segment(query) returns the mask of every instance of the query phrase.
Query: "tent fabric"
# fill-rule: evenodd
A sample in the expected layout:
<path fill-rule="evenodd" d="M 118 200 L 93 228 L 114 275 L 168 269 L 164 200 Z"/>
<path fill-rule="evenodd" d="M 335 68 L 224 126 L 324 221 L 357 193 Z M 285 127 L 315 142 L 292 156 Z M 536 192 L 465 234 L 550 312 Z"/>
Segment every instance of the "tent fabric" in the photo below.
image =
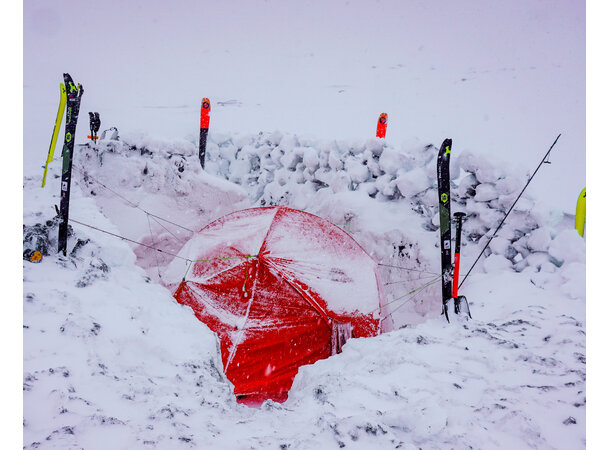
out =
<path fill-rule="evenodd" d="M 218 335 L 225 375 L 233 383 L 235 396 L 242 403 L 257 405 L 268 399 L 284 401 L 299 367 L 340 352 L 342 345 L 350 338 L 373 336 L 392 329 L 391 319 L 385 317 L 387 313 L 377 276 L 377 265 L 353 238 L 332 223 L 309 213 L 281 206 L 256 208 L 234 212 L 209 224 L 187 243 L 178 256 L 193 261 L 184 277 L 184 260 L 178 258 L 171 263 L 165 275 L 168 283 L 176 288 L 174 296 L 177 301 L 192 308 L 197 318 Z"/>

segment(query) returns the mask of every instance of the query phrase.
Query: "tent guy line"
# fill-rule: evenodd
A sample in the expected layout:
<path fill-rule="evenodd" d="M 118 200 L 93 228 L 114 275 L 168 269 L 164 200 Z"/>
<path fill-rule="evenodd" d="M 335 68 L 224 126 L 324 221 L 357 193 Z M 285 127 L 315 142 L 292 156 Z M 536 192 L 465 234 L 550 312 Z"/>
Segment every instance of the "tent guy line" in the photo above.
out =
<path fill-rule="evenodd" d="M 427 275 L 425 276 L 421 276 L 417 278 L 411 279 L 405 279 L 389 282 L 384 283 L 384 286 L 397 284 L 404 283 L 408 283 L 413 281 L 431 279 L 436 277 L 436 275 Z"/>
<path fill-rule="evenodd" d="M 186 242 L 176 236 L 162 224 L 158 220 L 163 221 L 183 229 L 192 233 L 196 232 L 189 228 L 166 219 L 149 212 L 120 194 L 92 176 L 83 169 L 76 166 L 74 168 L 84 176 L 90 179 L 117 196 L 127 203 L 128 205 L 145 213 L 148 217 L 152 217 L 155 222 L 162 227 L 176 239 L 181 242 Z M 381 267 L 393 268 L 408 271 L 431 275 L 436 277 L 437 274 L 429 271 L 403 267 L 400 266 L 381 263 L 376 264 Z M 166 253 L 174 257 L 175 255 L 153 247 L 141 244 L 152 249 L 154 249 L 162 253 Z M 138 242 L 132 241 L 130 241 L 136 243 Z"/>
<path fill-rule="evenodd" d="M 396 312 L 405 305 L 411 301 L 413 301 L 416 299 L 417 295 L 421 293 L 426 288 L 430 286 L 435 283 L 433 283 L 428 283 L 430 284 L 425 285 L 420 288 L 416 289 L 414 293 L 412 291 L 413 297 L 406 298 L 404 301 L 399 304 L 398 305 L 395 309 L 390 312 L 385 316 L 382 318 L 384 319 L 388 317 L 392 317 L 393 319 L 393 314 Z M 437 282 L 441 281 L 440 280 L 440 276 L 439 279 L 434 281 Z M 396 301 L 398 299 L 396 299 L 392 301 Z M 404 297 L 403 295 L 401 298 Z"/>
<path fill-rule="evenodd" d="M 409 268 L 393 265 L 381 263 L 377 263 L 379 267 L 380 266 L 383 267 L 400 269 L 402 270 L 416 272 L 429 274 L 430 275 L 437 276 L 438 274 L 433 272 L 422 270 L 417 269 Z"/>
<path fill-rule="evenodd" d="M 441 275 L 438 275 L 437 277 L 421 286 L 410 291 L 386 303 L 386 306 L 396 302 L 412 295 L 417 294 L 421 292 L 426 288 L 431 286 L 435 284 L 441 280 Z M 390 316 L 405 304 L 409 301 L 413 300 L 416 297 L 410 297 L 412 298 L 407 298 L 396 308 L 385 316 L 384 316 L 382 320 Z M 381 307 L 373 309 L 369 314 L 371 314 L 376 311 L 381 309 Z"/>
<path fill-rule="evenodd" d="M 69 221 L 101 232 L 118 238 L 129 242 L 149 248 L 158 252 L 164 253 L 169 255 L 186 261 L 191 261 L 186 258 L 181 257 L 172 253 L 147 245 L 117 234 L 99 228 L 82 222 L 69 217 Z"/>
<path fill-rule="evenodd" d="M 80 221 L 70 218 L 70 221 L 78 224 L 101 232 L 115 237 L 156 251 L 162 253 L 166 254 L 185 261 L 190 263 L 201 262 L 215 261 L 233 259 L 243 259 L 255 257 L 253 255 L 245 256 L 239 256 L 220 258 L 213 258 L 202 260 L 185 258 L 180 256 L 163 250 L 134 240 L 102 229 L 89 224 L 84 223 Z"/>
<path fill-rule="evenodd" d="M 118 238 L 168 255 L 185 261 L 189 263 L 183 278 L 184 281 L 193 263 L 200 262 L 206 262 L 235 259 L 242 259 L 247 260 L 256 257 L 256 255 L 236 256 L 220 258 L 198 259 L 193 259 L 185 258 L 163 250 L 134 240 L 102 229 L 82 222 L 74 219 L 70 217 L 70 221 Z M 416 294 L 440 280 L 441 276 L 437 274 L 434 279 L 417 288 L 410 291 L 388 302 L 387 305 L 394 303 L 411 295 Z M 397 310 L 413 298 L 408 298 L 394 310 L 386 315 L 384 319 L 391 316 Z M 371 314 L 381 309 L 381 307 L 377 307 L 367 314 Z"/>
<path fill-rule="evenodd" d="M 151 222 L 150 219 L 150 215 L 147 215 L 148 228 L 150 233 L 151 241 L 154 246 L 157 246 L 152 228 Z M 159 259 L 158 256 L 158 252 L 154 252 L 155 258 L 158 277 L 161 281 L 162 278 Z M 160 223 L 158 224 L 161 226 L 170 234 L 176 239 L 178 238 Z"/>
<path fill-rule="evenodd" d="M 158 219 L 195 234 L 195 230 L 189 228 L 158 216 L 142 208 L 128 199 L 107 186 L 92 176 L 84 170 L 75 166 L 74 168 L 83 175 L 85 179 L 89 178 L 93 181 L 97 183 L 101 186 L 114 194 L 123 200 L 127 203 L 132 207 L 140 210 L 149 216 L 153 217 L 154 219 Z M 159 225 L 164 226 L 160 222 Z M 168 230 L 164 227 L 168 233 Z"/>

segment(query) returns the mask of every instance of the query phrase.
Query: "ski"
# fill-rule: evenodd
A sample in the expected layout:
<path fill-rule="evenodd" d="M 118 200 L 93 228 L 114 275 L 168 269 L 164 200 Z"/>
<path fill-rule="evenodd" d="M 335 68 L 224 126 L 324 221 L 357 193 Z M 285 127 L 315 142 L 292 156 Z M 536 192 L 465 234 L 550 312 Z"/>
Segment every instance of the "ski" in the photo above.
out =
<path fill-rule="evenodd" d="M 578 198 L 575 216 L 575 228 L 578 232 L 581 237 L 585 236 L 584 235 L 585 224 L 586 206 L 586 188 L 583 188 Z"/>
<path fill-rule="evenodd" d="M 205 157 L 210 116 L 210 102 L 208 98 L 203 98 L 201 105 L 200 128 L 199 154 L 200 162 L 202 169 L 204 169 L 205 163 Z"/>
<path fill-rule="evenodd" d="M 450 196 L 450 156 L 452 143 L 452 139 L 445 139 L 442 144 L 438 154 L 437 165 L 437 173 L 439 204 L 440 230 L 441 268 L 442 294 L 442 310 L 448 321 L 447 304 L 452 298 L 452 273 L 451 250 L 451 219 Z"/>
<path fill-rule="evenodd" d="M 388 115 L 385 113 L 381 113 L 378 120 L 377 128 L 376 133 L 376 137 L 381 138 L 385 138 L 387 126 L 387 121 Z"/>
<path fill-rule="evenodd" d="M 52 161 L 56 144 L 57 139 L 61 125 L 61 122 L 63 117 L 63 113 L 66 103 L 66 90 L 64 84 L 60 84 L 60 101 L 52 136 L 47 158 L 44 168 L 44 170 L 41 187 L 45 187 L 48 167 Z"/>
<path fill-rule="evenodd" d="M 83 87 L 79 84 L 75 86 L 70 74 L 63 73 L 67 100 L 67 106 L 64 145 L 62 152 L 63 163 L 62 165 L 61 188 L 61 197 L 59 215 L 60 215 L 58 248 L 58 252 L 63 252 L 65 257 L 67 253 L 67 244 L 71 174 L 75 134 L 79 111 L 81 98 L 84 91 Z"/>

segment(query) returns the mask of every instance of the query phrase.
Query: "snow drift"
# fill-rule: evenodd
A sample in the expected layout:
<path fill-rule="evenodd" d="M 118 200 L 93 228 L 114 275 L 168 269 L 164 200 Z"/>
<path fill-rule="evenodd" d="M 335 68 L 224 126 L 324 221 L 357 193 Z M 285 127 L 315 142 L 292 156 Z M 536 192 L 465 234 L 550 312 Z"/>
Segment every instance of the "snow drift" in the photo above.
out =
<path fill-rule="evenodd" d="M 71 217 L 113 233 L 176 252 L 204 225 L 229 212 L 269 200 L 317 214 L 349 232 L 376 261 L 392 317 L 401 328 L 374 338 L 349 340 L 340 354 L 301 368 L 284 404 L 267 401 L 259 410 L 239 406 L 222 371 L 221 355 L 214 336 L 187 307 L 177 304 L 166 289 L 155 283 L 173 257 L 165 253 L 154 254 L 98 230 L 72 223 L 68 257 L 54 255 L 56 228 L 52 220 L 59 193 L 58 163 L 51 165 L 47 189 L 41 191 L 39 175 L 24 177 L 24 247 L 37 245 L 36 235 L 47 234 L 48 249 L 41 264 L 24 263 L 24 448 L 97 447 L 103 434 L 105 444 L 117 448 L 151 446 L 166 448 L 188 446 L 237 448 L 262 447 L 450 447 L 496 448 L 528 446 L 540 448 L 584 448 L 585 424 L 585 242 L 573 228 L 573 218 L 530 198 L 522 198 L 482 262 L 462 288 L 471 303 L 474 320 L 447 326 L 439 315 L 439 286 L 433 285 L 410 296 L 404 295 L 439 273 L 437 220 L 433 166 L 434 146 L 415 142 L 399 149 L 379 141 L 342 142 L 309 140 L 279 133 L 237 137 L 211 134 L 210 143 L 232 151 L 236 156 L 216 159 L 221 176 L 228 165 L 239 186 L 200 171 L 193 142 L 158 142 L 142 136 L 128 136 L 114 144 L 80 147 L 75 158 Z M 469 156 L 455 141 L 452 194 L 455 201 L 467 216 L 461 263 L 467 268 L 527 175 L 509 166 Z M 330 177 L 327 184 L 310 181 L 319 168 Z M 214 197 L 206 196 L 202 181 L 214 188 Z M 291 160 L 290 152 L 304 155 Z M 250 151 L 247 161 L 239 155 Z"/>

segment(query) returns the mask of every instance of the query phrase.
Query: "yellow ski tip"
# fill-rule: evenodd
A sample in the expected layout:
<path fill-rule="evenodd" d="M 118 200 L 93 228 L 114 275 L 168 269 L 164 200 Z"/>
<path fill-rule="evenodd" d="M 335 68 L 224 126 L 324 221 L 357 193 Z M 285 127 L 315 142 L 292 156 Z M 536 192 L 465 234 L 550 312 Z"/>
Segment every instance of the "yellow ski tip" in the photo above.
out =
<path fill-rule="evenodd" d="M 578 232 L 581 237 L 585 236 L 584 235 L 585 224 L 586 214 L 586 186 L 581 192 L 578 198 L 577 203 L 575 215 L 575 228 Z"/>
<path fill-rule="evenodd" d="M 54 127 L 46 163 L 45 162 L 42 183 L 41 187 L 44 188 L 46 184 L 46 179 L 48 167 L 53 158 L 55 148 L 57 139 L 61 126 L 61 122 L 63 117 L 63 113 L 67 100 L 65 84 L 60 83 L 60 103 L 58 109 L 56 120 Z"/>

